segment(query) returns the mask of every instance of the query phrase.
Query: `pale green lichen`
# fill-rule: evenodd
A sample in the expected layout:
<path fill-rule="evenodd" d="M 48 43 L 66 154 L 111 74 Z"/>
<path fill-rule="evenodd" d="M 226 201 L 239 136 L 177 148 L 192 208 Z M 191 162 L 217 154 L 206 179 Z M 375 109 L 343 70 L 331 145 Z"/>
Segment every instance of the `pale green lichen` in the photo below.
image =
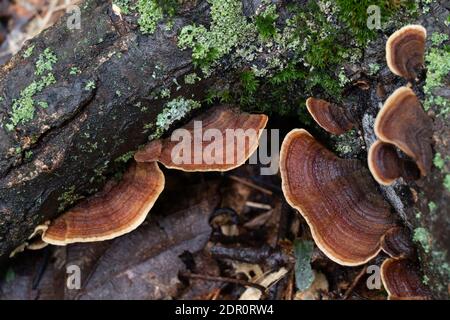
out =
<path fill-rule="evenodd" d="M 413 241 L 418 243 L 422 246 L 423 250 L 427 253 L 429 253 L 431 248 L 431 240 L 429 232 L 424 228 L 423 227 L 419 227 L 414 230 Z"/>
<path fill-rule="evenodd" d="M 373 76 L 377 74 L 381 68 L 381 66 L 379 64 L 375 63 L 371 63 L 367 66 L 369 67 L 369 75 Z"/>
<path fill-rule="evenodd" d="M 442 170 L 443 169 L 445 165 L 445 161 L 440 153 L 436 153 L 433 160 L 434 166 L 440 170 Z"/>
<path fill-rule="evenodd" d="M 425 59 L 427 64 L 427 79 L 424 88 L 424 93 L 426 94 L 427 98 L 424 104 L 425 110 L 429 110 L 433 105 L 440 108 L 436 111 L 440 115 L 445 115 L 449 113 L 450 109 L 450 105 L 449 100 L 444 97 L 436 95 L 435 91 L 440 88 L 446 86 L 445 79 L 450 72 L 450 51 L 446 49 L 433 47 L 427 54 Z M 439 34 L 433 34 L 434 38 L 434 43 L 439 46 L 449 38 Z"/>
<path fill-rule="evenodd" d="M 115 159 L 115 162 L 118 163 L 126 163 L 134 157 L 135 151 L 130 151 Z"/>
<path fill-rule="evenodd" d="M 441 45 L 450 38 L 448 34 L 438 33 L 436 33 L 436 32 L 432 34 L 431 39 L 432 45 L 437 47 Z"/>
<path fill-rule="evenodd" d="M 137 5 L 136 3 L 136 8 L 139 14 L 139 18 L 138 23 L 140 27 L 140 31 L 145 34 L 153 34 L 155 31 L 159 22 L 164 18 L 163 10 L 156 0 L 138 0 Z"/>
<path fill-rule="evenodd" d="M 443 186 L 444 184 L 444 186 L 447 190 L 448 191 L 450 192 L 450 174 L 447 174 L 444 178 Z"/>
<path fill-rule="evenodd" d="M 113 3 L 115 5 L 120 8 L 121 13 L 126 15 L 130 13 L 131 8 L 130 7 L 130 0 L 114 0 Z"/>
<path fill-rule="evenodd" d="M 184 77 L 184 82 L 189 85 L 192 85 L 196 83 L 196 82 L 201 80 L 201 78 L 195 73 L 190 73 Z"/>
<path fill-rule="evenodd" d="M 36 45 L 32 45 L 26 49 L 23 54 L 22 57 L 25 59 L 29 58 L 33 53 L 35 46 Z"/>
<path fill-rule="evenodd" d="M 84 89 L 87 91 L 89 91 L 95 89 L 96 87 L 95 81 L 91 80 L 87 82 Z"/>
<path fill-rule="evenodd" d="M 203 69 L 205 73 L 208 73 L 210 65 L 232 51 L 240 42 L 248 38 L 247 34 L 253 32 L 253 27 L 247 22 L 245 17 L 242 12 L 242 2 L 237 0 L 224 1 L 222 0 L 207 0 L 211 6 L 211 24 L 208 30 L 204 25 L 189 25 L 184 27 L 180 33 L 178 45 L 183 49 L 192 49 L 192 56 L 195 63 Z"/>
<path fill-rule="evenodd" d="M 69 72 L 70 75 L 77 75 L 82 72 L 81 71 L 78 67 L 77 67 L 71 67 L 70 71 Z"/>
<path fill-rule="evenodd" d="M 162 134 L 168 130 L 175 122 L 182 119 L 188 114 L 192 111 L 201 107 L 200 103 L 194 100 L 190 99 L 186 99 L 182 97 L 179 97 L 167 103 L 164 108 L 162 112 L 157 116 L 155 132 L 151 137 L 151 139 L 155 139 L 160 138 Z"/>
<path fill-rule="evenodd" d="M 39 57 L 36 63 L 35 75 L 40 77 L 31 83 L 20 92 L 20 97 L 13 100 L 12 109 L 9 121 L 5 126 L 7 130 L 12 131 L 17 125 L 26 123 L 34 119 L 36 101 L 34 101 L 34 96 L 39 93 L 52 84 L 56 83 L 56 80 L 54 76 L 51 72 L 55 63 L 57 63 L 57 57 L 48 47 Z M 48 108 L 48 103 L 42 101 L 37 104 L 42 108 Z"/>
<path fill-rule="evenodd" d="M 72 186 L 57 199 L 60 203 L 58 210 L 60 212 L 64 211 L 67 208 L 71 206 L 76 202 L 84 197 L 76 194 L 75 190 L 75 186 Z"/>

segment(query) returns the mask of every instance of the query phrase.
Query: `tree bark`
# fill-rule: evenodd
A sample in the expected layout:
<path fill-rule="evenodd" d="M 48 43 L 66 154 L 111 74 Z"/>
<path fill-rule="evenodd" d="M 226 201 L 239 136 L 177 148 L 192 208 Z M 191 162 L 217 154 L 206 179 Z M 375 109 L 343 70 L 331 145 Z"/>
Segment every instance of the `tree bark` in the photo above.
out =
<path fill-rule="evenodd" d="M 180 50 L 177 44 L 177 35 L 183 26 L 189 24 L 209 24 L 209 7 L 206 0 L 187 1 L 173 20 L 174 26 L 170 32 L 159 29 L 151 36 L 141 34 L 134 18 L 116 16 L 112 11 L 110 2 L 102 0 L 87 0 L 82 4 L 82 30 L 68 30 L 66 16 L 57 24 L 34 39 L 5 66 L 0 68 L 0 201 L 0 259 L 26 240 L 37 225 L 56 216 L 66 207 L 71 205 L 81 196 L 91 194 L 103 186 L 105 178 L 115 173 L 118 167 L 116 159 L 146 143 L 151 132 L 148 127 L 162 110 L 167 100 L 155 98 L 154 94 L 165 88 L 171 88 L 173 98 L 180 95 L 201 101 L 210 83 L 228 76 L 222 72 L 194 85 L 184 84 L 184 76 L 194 71 L 190 50 Z M 412 231 L 419 227 L 427 227 L 441 251 L 448 250 L 448 193 L 435 186 L 443 180 L 436 170 L 425 180 L 413 185 L 398 184 L 391 188 L 384 188 L 384 193 L 403 221 Z M 348 101 L 357 101 L 366 150 L 374 140 L 373 123 L 380 106 L 388 94 L 405 83 L 393 75 L 385 65 L 384 54 L 386 37 L 381 35 L 367 50 L 355 74 L 371 63 L 383 64 L 383 68 L 377 77 L 369 79 L 372 87 L 364 93 L 349 94 Z M 6 128 L 12 113 L 12 105 L 26 85 L 39 78 L 34 74 L 38 55 L 49 48 L 59 57 L 52 70 L 57 82 L 36 95 L 36 101 L 47 101 L 48 108 L 36 108 L 36 113 L 31 121 L 18 125 L 12 132 Z M 445 22 L 449 10 L 442 4 L 433 4 L 433 10 L 419 20 L 427 29 L 446 33 Z M 426 212 L 427 205 L 431 199 L 439 205 L 436 219 L 415 219 L 417 209 Z M 262 1 L 256 0 L 243 0 L 244 14 L 251 15 Z M 436 274 L 431 268 L 425 268 L 435 282 L 445 283 L 445 276 Z M 411 201 L 411 186 L 421 196 L 419 201 Z M 33 54 L 25 59 L 22 54 L 34 44 Z M 442 126 L 449 132 L 448 123 L 440 124 L 438 120 L 435 124 L 437 133 Z M 421 253 L 424 261 L 433 260 L 432 253 Z M 80 74 L 70 74 L 71 67 L 79 68 Z M 379 96 L 379 88 L 384 88 L 386 96 Z M 234 63 L 226 60 L 223 65 Z M 281 6 L 287 2 L 279 0 Z M 183 84 L 179 89 L 177 83 Z"/>
<path fill-rule="evenodd" d="M 88 0 L 82 4 L 81 30 L 68 30 L 67 25 L 67 16 L 26 45 L 25 49 L 34 44 L 33 54 L 28 58 L 23 57 L 24 49 L 0 70 L 0 118 L 2 125 L 0 129 L 0 257 L 6 255 L 27 239 L 37 225 L 56 216 L 64 206 L 69 205 L 80 196 L 101 187 L 102 182 L 99 178 L 113 173 L 116 167 L 115 159 L 145 143 L 151 133 L 145 126 L 154 121 L 166 101 L 152 98 L 152 94 L 163 88 L 174 88 L 174 78 L 181 82 L 184 75 L 192 71 L 191 51 L 181 51 L 177 45 L 176 34 L 183 25 L 192 21 L 207 22 L 208 8 L 205 1 L 184 10 L 174 20 L 173 33 L 158 31 L 152 36 L 142 35 L 133 21 L 122 20 L 112 12 L 110 1 Z M 49 105 L 46 109 L 37 107 L 33 119 L 26 123 L 17 125 L 13 131 L 5 129 L 12 114 L 11 106 L 25 86 L 38 78 L 34 73 L 38 55 L 49 47 L 59 58 L 52 71 L 57 83 L 46 88 L 34 97 L 36 101 L 46 101 Z M 195 86 L 185 86 L 179 91 L 172 90 L 174 97 L 189 92 L 189 97 L 201 98 L 205 83 L 200 83 Z M 69 73 L 72 67 L 78 68 L 81 72 L 75 75 Z"/>

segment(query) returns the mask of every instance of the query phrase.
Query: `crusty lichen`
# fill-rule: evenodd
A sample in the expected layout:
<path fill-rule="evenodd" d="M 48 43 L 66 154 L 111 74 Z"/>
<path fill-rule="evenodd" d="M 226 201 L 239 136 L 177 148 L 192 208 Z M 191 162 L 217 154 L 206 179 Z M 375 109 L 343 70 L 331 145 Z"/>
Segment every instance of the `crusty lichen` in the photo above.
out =
<path fill-rule="evenodd" d="M 40 78 L 32 82 L 20 92 L 20 97 L 13 100 L 9 122 L 5 126 L 8 131 L 12 131 L 17 125 L 26 123 L 33 120 L 35 112 L 35 105 L 45 108 L 49 105 L 43 101 L 37 102 L 34 100 L 34 96 L 39 93 L 52 84 L 56 83 L 56 80 L 54 76 L 51 72 L 53 69 L 55 63 L 57 63 L 58 59 L 51 49 L 46 48 L 39 56 L 36 62 L 34 74 Z"/>
<path fill-rule="evenodd" d="M 424 106 L 426 110 L 430 110 L 433 106 L 435 108 L 437 114 L 447 116 L 450 112 L 450 104 L 448 99 L 442 96 L 436 95 L 436 90 L 446 86 L 445 81 L 446 77 L 450 74 L 450 52 L 447 47 L 443 45 L 449 39 L 448 35 L 438 33 L 434 33 L 432 36 L 432 47 L 426 55 L 425 59 L 427 64 L 427 76 L 426 83 L 423 89 L 427 97 Z"/>
<path fill-rule="evenodd" d="M 170 128 L 172 124 L 182 119 L 192 111 L 201 107 L 200 103 L 194 100 L 190 99 L 186 99 L 183 97 L 179 97 L 168 102 L 165 106 L 163 110 L 157 117 L 155 128 L 153 133 L 150 138 L 155 139 L 159 138 Z"/>

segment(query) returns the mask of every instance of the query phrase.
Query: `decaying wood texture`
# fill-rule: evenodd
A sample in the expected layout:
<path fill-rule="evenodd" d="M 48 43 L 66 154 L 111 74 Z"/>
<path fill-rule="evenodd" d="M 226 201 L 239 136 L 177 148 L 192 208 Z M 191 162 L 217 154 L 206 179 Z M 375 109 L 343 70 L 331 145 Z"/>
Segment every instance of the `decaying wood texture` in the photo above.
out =
<path fill-rule="evenodd" d="M 129 17 L 122 19 L 113 13 L 110 1 L 98 0 L 85 0 L 82 5 L 82 30 L 68 30 L 66 17 L 34 39 L 6 65 L 0 68 L 0 258 L 5 259 L 12 250 L 25 241 L 37 225 L 56 216 L 79 199 L 101 188 L 107 177 L 118 171 L 116 159 L 146 143 L 152 132 L 148 127 L 164 107 L 168 99 L 155 99 L 155 94 L 166 88 L 172 88 L 172 99 L 180 95 L 201 101 L 211 82 L 227 77 L 226 66 L 234 62 L 225 60 L 220 75 L 215 75 L 194 85 L 184 85 L 183 78 L 194 70 L 190 50 L 180 50 L 176 38 L 183 26 L 194 23 L 207 25 L 209 20 L 209 7 L 206 0 L 184 1 L 181 9 L 173 19 L 174 26 L 170 32 L 159 29 L 152 35 L 142 35 L 136 21 Z M 405 225 L 412 230 L 422 226 L 429 229 L 438 246 L 444 251 L 448 246 L 448 194 L 442 192 L 440 173 L 434 171 L 423 182 L 413 188 L 404 184 L 382 189 L 384 194 Z M 370 64 L 380 64 L 382 69 L 377 76 L 371 76 L 369 89 L 345 97 L 348 102 L 356 102 L 359 125 L 366 149 L 375 141 L 373 124 L 380 105 L 390 93 L 406 82 L 391 73 L 385 65 L 385 43 L 388 35 L 380 31 L 378 39 L 365 49 L 364 58 L 349 69 L 355 70 L 354 80 L 366 79 L 361 69 Z M 48 102 L 47 108 L 36 107 L 36 112 L 31 121 L 11 127 L 12 106 L 26 86 L 39 78 L 35 73 L 37 59 L 49 47 L 58 58 L 52 69 L 56 82 L 35 95 L 35 100 Z M 444 23 L 450 9 L 437 0 L 426 15 L 417 20 L 430 31 L 445 32 L 449 29 Z M 439 205 L 436 219 L 415 220 L 415 212 L 418 207 L 425 213 L 431 198 Z M 435 141 L 448 141 L 449 124 L 435 119 Z M 245 15 L 252 15 L 261 0 L 242 0 Z M 446 143 L 435 145 L 435 150 L 443 152 Z M 35 52 L 29 56 L 24 53 L 33 46 Z M 281 8 L 290 1 L 275 1 Z M 442 276 L 436 276 L 436 282 L 443 283 Z M 414 194 L 420 194 L 420 199 L 412 201 Z M 414 87 L 421 91 L 423 81 Z M 259 58 L 257 54 L 252 64 L 257 64 Z M 73 66 L 80 72 L 71 73 Z"/>
<path fill-rule="evenodd" d="M 165 101 L 151 99 L 151 93 L 171 84 L 192 70 L 191 52 L 178 49 L 175 35 L 157 31 L 154 36 L 143 36 L 133 24 L 122 21 L 112 12 L 110 1 L 90 0 L 83 3 L 81 30 L 69 30 L 64 18 L 56 25 L 32 40 L 35 55 L 25 60 L 20 53 L 0 69 L 0 95 L 3 99 L 0 105 L 0 119 L 3 126 L 0 130 L 0 256 L 4 256 L 21 243 L 31 234 L 36 225 L 58 214 L 59 209 L 73 201 L 73 196 L 97 187 L 99 171 L 106 175 L 114 171 L 115 159 L 145 143 L 151 132 L 145 132 L 144 126 L 154 121 L 155 117 L 162 109 Z M 19 124 L 14 131 L 6 130 L 13 100 L 19 96 L 22 88 L 38 77 L 33 74 L 38 53 L 50 47 L 58 58 L 52 70 L 57 82 L 36 96 L 36 100 L 48 101 L 46 110 L 37 108 L 34 119 L 24 125 Z M 204 3 L 185 10 L 175 21 L 175 31 L 195 17 L 199 21 L 208 17 Z M 71 67 L 77 67 L 81 72 L 76 76 L 68 74 Z M 90 82 L 91 90 L 85 89 Z M 182 89 L 176 95 L 184 94 Z M 199 91 L 191 87 L 191 92 Z"/>

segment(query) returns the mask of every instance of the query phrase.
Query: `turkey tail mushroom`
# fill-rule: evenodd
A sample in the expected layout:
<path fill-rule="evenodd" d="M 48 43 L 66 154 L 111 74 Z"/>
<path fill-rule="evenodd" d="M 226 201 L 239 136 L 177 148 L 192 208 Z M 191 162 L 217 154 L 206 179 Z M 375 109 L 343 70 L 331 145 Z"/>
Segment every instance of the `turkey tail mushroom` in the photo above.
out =
<path fill-rule="evenodd" d="M 84 201 L 53 221 L 44 232 L 42 238 L 46 243 L 57 245 L 66 245 L 71 243 L 103 241 L 115 238 L 130 232 L 137 228 L 145 219 L 164 188 L 165 178 L 156 161 L 149 163 L 134 163 L 124 175 L 122 180 L 116 185 L 107 185 L 103 191 Z"/>
<path fill-rule="evenodd" d="M 311 97 L 306 100 L 306 105 L 309 112 L 314 119 L 322 128 L 328 132 L 336 135 L 340 135 L 346 133 L 354 127 L 354 123 L 350 118 L 347 112 L 344 108 L 321 99 Z"/>
<path fill-rule="evenodd" d="M 307 222 L 317 246 L 332 260 L 342 265 L 351 266 L 361 265 L 375 257 L 380 252 L 380 241 L 382 237 L 394 224 L 389 205 L 378 192 L 368 170 L 357 160 L 350 160 L 340 159 L 320 144 L 306 131 L 302 129 L 290 131 L 286 137 L 281 148 L 280 169 L 282 180 L 282 189 L 288 203 L 300 212 Z"/>
<path fill-rule="evenodd" d="M 260 137 L 267 124 L 268 116 L 261 114 L 248 114 L 227 106 L 216 107 L 211 113 L 199 117 L 193 120 L 185 126 L 177 130 L 171 135 L 179 141 L 167 139 L 152 141 L 142 150 L 136 153 L 135 160 L 139 162 L 158 161 L 168 168 L 191 172 L 228 171 L 238 167 L 245 163 L 258 147 Z"/>
<path fill-rule="evenodd" d="M 432 124 L 431 120 L 424 111 L 419 100 L 413 91 L 409 88 L 405 87 L 401 87 L 394 92 L 387 100 L 378 115 L 375 122 L 375 133 L 381 141 L 394 145 L 415 161 L 419 169 L 422 176 L 426 176 L 431 169 L 433 155 L 431 146 L 432 136 Z"/>
<path fill-rule="evenodd" d="M 413 80 L 417 78 L 417 75 L 424 65 L 424 58 L 426 43 L 427 32 L 425 28 L 419 25 L 408 25 L 393 33 L 389 38 L 386 45 L 386 60 L 391 72 L 408 80 Z"/>

